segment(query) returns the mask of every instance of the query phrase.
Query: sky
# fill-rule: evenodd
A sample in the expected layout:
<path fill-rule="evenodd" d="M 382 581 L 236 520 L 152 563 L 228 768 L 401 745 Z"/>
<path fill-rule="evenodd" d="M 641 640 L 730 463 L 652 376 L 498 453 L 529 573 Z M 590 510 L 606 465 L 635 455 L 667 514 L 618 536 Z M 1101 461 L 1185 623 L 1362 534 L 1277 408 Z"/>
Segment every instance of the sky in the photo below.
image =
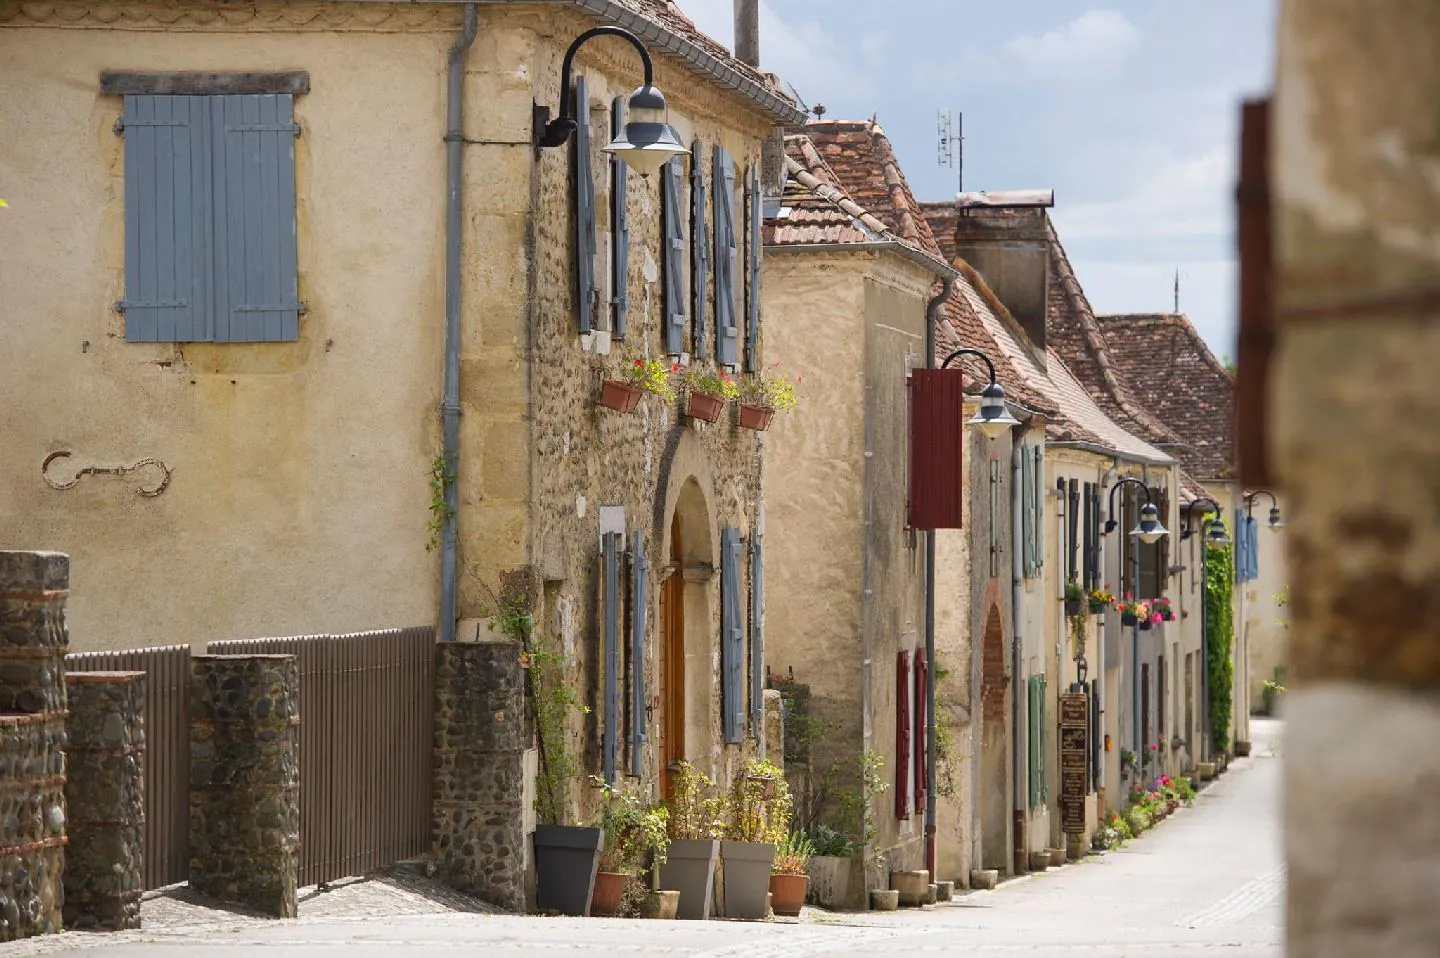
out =
<path fill-rule="evenodd" d="M 1013 0 L 1007 3 L 945 0 L 761 0 L 761 68 L 777 73 L 808 108 L 822 103 L 831 119 L 877 118 L 899 154 L 908 182 L 922 201 L 953 198 L 961 170 L 939 164 L 937 114 L 963 115 L 963 185 L 966 190 L 1054 189 L 1054 221 L 1096 313 L 1171 311 L 1178 268 L 1181 305 L 1218 357 L 1234 358 L 1235 280 L 1233 197 L 1240 102 L 1271 89 L 1276 0 Z M 678 0 L 678 5 L 706 32 L 729 47 L 733 37 L 733 0 Z"/>

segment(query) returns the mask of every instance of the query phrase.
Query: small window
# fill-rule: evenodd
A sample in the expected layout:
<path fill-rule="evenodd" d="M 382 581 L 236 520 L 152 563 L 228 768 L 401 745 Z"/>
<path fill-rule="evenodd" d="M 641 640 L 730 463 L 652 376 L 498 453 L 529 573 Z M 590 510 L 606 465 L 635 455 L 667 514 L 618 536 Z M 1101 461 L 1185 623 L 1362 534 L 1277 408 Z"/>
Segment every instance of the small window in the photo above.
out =
<path fill-rule="evenodd" d="M 297 340 L 301 305 L 297 296 L 295 126 L 292 94 L 246 95 L 125 95 L 122 128 L 125 141 L 125 296 L 116 306 L 125 314 L 126 340 L 134 342 L 252 342 Z"/>

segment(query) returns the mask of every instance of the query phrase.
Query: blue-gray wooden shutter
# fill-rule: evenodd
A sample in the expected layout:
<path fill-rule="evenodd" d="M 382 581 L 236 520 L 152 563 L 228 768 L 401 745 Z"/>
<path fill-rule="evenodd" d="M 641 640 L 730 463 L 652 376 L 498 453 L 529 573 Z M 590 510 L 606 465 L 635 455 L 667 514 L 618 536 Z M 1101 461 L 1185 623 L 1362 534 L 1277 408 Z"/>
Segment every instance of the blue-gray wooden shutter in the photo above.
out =
<path fill-rule="evenodd" d="M 743 740 L 745 715 L 742 675 L 743 641 L 743 626 L 741 612 L 740 571 L 740 541 L 738 529 L 722 527 L 721 536 L 722 686 L 723 728 L 725 743 L 738 744 Z"/>
<path fill-rule="evenodd" d="M 1243 510 L 1238 507 L 1235 511 L 1235 520 L 1233 540 L 1233 558 L 1234 578 L 1238 581 L 1246 581 L 1248 574 L 1248 566 L 1247 549 L 1249 540 L 1247 520 Z"/>
<path fill-rule="evenodd" d="M 631 776 L 640 777 L 643 771 L 643 747 L 646 742 L 647 693 L 645 663 L 645 646 L 649 563 L 645 553 L 643 532 L 635 531 L 632 540 L 632 589 L 631 614 L 632 619 L 630 656 L 631 668 Z"/>
<path fill-rule="evenodd" d="M 118 306 L 124 313 L 126 340 L 142 342 L 208 341 L 211 337 L 210 269 L 211 237 L 209 209 L 211 150 L 208 104 L 204 97 L 176 96 L 125 96 L 124 103 L 125 219 L 125 294 Z"/>
<path fill-rule="evenodd" d="M 735 230 L 735 169 L 729 152 L 717 145 L 714 149 L 715 227 L 715 288 L 717 339 L 717 362 L 734 367 L 738 362 L 738 332 L 735 295 L 735 288 L 737 260 L 737 240 Z"/>
<path fill-rule="evenodd" d="M 583 334 L 591 332 L 594 324 L 593 315 L 598 296 L 594 271 L 596 251 L 595 192 L 591 163 L 590 112 L 586 80 L 582 75 L 574 80 L 574 110 L 577 126 L 574 136 L 574 179 L 576 210 L 576 298 L 578 331 Z"/>
<path fill-rule="evenodd" d="M 1258 561 L 1259 545 L 1258 533 L 1259 523 L 1254 518 L 1247 516 L 1246 522 L 1247 538 L 1246 550 L 1247 564 L 1247 579 L 1252 580 L 1259 578 L 1259 565 Z"/>
<path fill-rule="evenodd" d="M 1034 530 L 1035 550 L 1034 566 L 1036 575 L 1039 575 L 1044 566 L 1045 554 L 1045 528 L 1047 521 L 1045 501 L 1046 489 L 1044 474 L 1044 446 L 1037 445 L 1032 448 L 1033 461 L 1032 491 L 1035 501 L 1033 507 L 1035 514 Z"/>
<path fill-rule="evenodd" d="M 763 211 L 763 194 L 758 163 L 752 165 L 748 193 L 748 220 L 749 226 L 748 251 L 749 278 L 748 283 L 745 367 L 747 371 L 754 372 L 759 370 L 758 351 L 760 320 L 760 299 Z"/>
<path fill-rule="evenodd" d="M 1034 480 L 1033 460 L 1027 447 L 1022 446 L 1020 450 L 1021 468 L 1022 550 L 1023 573 L 1026 578 L 1033 577 L 1036 569 L 1035 552 L 1035 525 Z"/>
<path fill-rule="evenodd" d="M 219 342 L 290 341 L 298 338 L 299 303 L 297 285 L 295 202 L 295 128 L 292 95 L 286 95 L 210 96 L 215 147 L 214 260 L 216 276 L 213 341 Z"/>
<path fill-rule="evenodd" d="M 704 166 L 704 151 L 699 139 L 692 143 L 691 166 L 691 279 L 693 314 L 693 351 L 695 360 L 706 359 L 707 317 L 710 252 L 710 240 L 706 217 L 707 193 L 703 172 Z"/>
<path fill-rule="evenodd" d="M 664 165 L 661 187 L 663 207 L 664 258 L 665 274 L 664 301 L 665 305 L 664 334 L 665 351 L 673 356 L 684 352 L 687 295 L 684 285 L 684 259 L 686 252 L 686 229 L 682 211 L 682 191 L 683 163 L 678 155 Z"/>
<path fill-rule="evenodd" d="M 619 553 L 621 546 L 621 533 L 607 533 L 602 539 L 604 625 L 603 629 L 604 687 L 602 746 L 603 775 L 607 783 L 615 782 L 619 737 L 619 638 L 620 616 L 619 587 Z"/>
<path fill-rule="evenodd" d="M 1042 673 L 1038 677 L 1039 693 L 1039 707 L 1038 761 L 1039 775 L 1038 790 L 1041 803 L 1048 802 L 1048 770 L 1049 766 L 1048 751 L 1048 676 Z"/>
<path fill-rule="evenodd" d="M 763 728 L 763 698 L 765 675 L 763 628 L 763 560 L 762 537 L 757 533 L 751 539 L 750 642 L 750 715 L 752 727 L 758 736 Z"/>
<path fill-rule="evenodd" d="M 629 236 L 627 202 L 628 166 L 621 158 L 610 154 L 613 247 L 612 268 L 612 297 L 613 319 L 612 330 L 615 336 L 622 339 L 626 336 L 629 303 L 628 270 Z M 615 97 L 612 106 L 612 136 L 618 136 L 624 129 L 625 104 L 624 97 Z"/>

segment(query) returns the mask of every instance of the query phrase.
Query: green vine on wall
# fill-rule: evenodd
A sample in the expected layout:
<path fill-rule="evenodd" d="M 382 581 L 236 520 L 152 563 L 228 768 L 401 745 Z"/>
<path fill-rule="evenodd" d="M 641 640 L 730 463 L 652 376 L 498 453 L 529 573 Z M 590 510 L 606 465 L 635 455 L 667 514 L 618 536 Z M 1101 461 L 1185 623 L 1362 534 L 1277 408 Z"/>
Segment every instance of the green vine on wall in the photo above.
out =
<path fill-rule="evenodd" d="M 1207 666 L 1212 744 L 1217 751 L 1225 751 L 1230 745 L 1229 733 L 1233 707 L 1233 665 L 1232 656 L 1234 625 L 1233 610 L 1234 564 L 1232 546 L 1206 546 L 1206 565 L 1205 624 L 1207 647 Z"/>
<path fill-rule="evenodd" d="M 426 548 L 427 552 L 432 551 L 439 547 L 444 526 L 454 516 L 454 511 L 446 500 L 447 491 L 455 483 L 456 475 L 449 467 L 444 455 L 434 457 L 430 465 L 428 482 L 431 495 L 429 510 L 430 515 L 427 525 L 428 539 Z"/>

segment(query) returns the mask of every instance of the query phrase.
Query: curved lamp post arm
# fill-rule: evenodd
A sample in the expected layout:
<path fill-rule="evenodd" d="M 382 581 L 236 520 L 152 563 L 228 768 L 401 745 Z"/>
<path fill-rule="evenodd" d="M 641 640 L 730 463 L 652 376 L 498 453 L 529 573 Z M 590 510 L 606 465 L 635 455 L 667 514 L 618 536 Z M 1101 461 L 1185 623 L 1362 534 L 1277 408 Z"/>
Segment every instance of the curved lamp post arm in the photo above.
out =
<path fill-rule="evenodd" d="M 1139 487 L 1144 495 L 1145 505 L 1152 505 L 1151 493 L 1149 487 L 1140 480 L 1130 477 L 1124 477 L 1119 479 L 1111 489 L 1109 494 L 1107 515 L 1109 516 L 1105 529 L 1106 534 L 1114 530 L 1118 523 L 1114 517 L 1115 509 L 1115 494 L 1123 486 L 1132 484 Z"/>
<path fill-rule="evenodd" d="M 1246 503 L 1247 517 L 1251 515 L 1255 501 L 1258 497 L 1263 495 L 1269 497 L 1271 501 L 1273 509 L 1279 510 L 1278 500 L 1272 492 L 1268 490 L 1261 489 L 1247 494 L 1243 497 Z"/>
<path fill-rule="evenodd" d="M 546 124 L 538 140 L 540 147 L 557 147 L 566 143 L 578 125 L 571 111 L 571 99 L 570 95 L 573 59 L 580 47 L 585 43 L 598 36 L 616 36 L 627 40 L 637 51 L 642 59 L 644 74 L 644 87 L 653 86 L 653 63 L 649 52 L 639 38 L 629 31 L 615 26 L 600 26 L 584 32 L 574 40 L 564 55 L 561 74 L 560 111 L 559 116 Z"/>
<path fill-rule="evenodd" d="M 1198 497 L 1189 504 L 1189 514 L 1192 518 L 1197 515 L 1196 509 L 1203 503 L 1208 504 L 1210 508 L 1201 510 L 1198 514 L 1202 521 L 1205 515 L 1212 513 L 1219 519 L 1223 514 L 1220 506 L 1214 499 L 1207 497 Z M 1181 539 L 1187 539 L 1193 534 L 1193 530 L 1189 528 L 1189 524 L 1187 521 L 1185 530 L 1181 534 Z"/>
<path fill-rule="evenodd" d="M 985 363 L 992 384 L 997 383 L 997 375 L 994 363 L 984 352 L 971 348 L 961 348 L 947 355 L 941 365 L 942 369 L 949 368 L 952 362 L 966 356 L 977 357 Z"/>

